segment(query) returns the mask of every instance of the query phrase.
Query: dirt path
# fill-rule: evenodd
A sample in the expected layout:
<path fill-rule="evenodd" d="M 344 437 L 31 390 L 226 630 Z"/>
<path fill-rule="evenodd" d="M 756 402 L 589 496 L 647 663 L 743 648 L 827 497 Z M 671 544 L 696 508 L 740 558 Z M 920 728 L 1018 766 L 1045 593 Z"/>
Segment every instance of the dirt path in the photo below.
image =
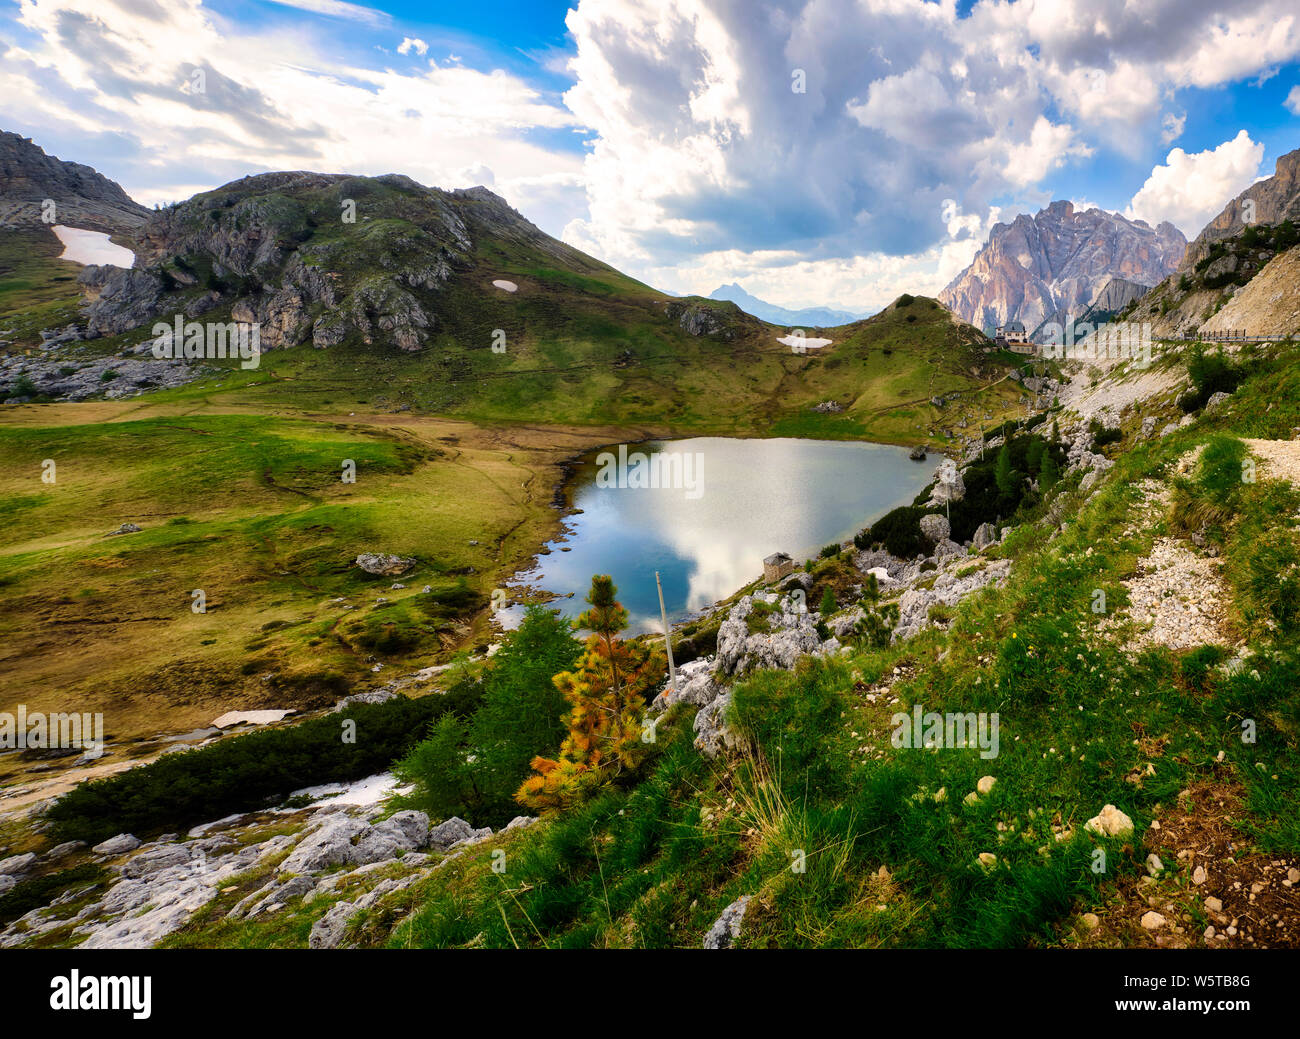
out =
<path fill-rule="evenodd" d="M 1265 478 L 1287 480 L 1297 487 L 1300 487 L 1300 440 L 1273 440 L 1245 439 L 1244 443 L 1264 463 L 1259 474 Z"/>

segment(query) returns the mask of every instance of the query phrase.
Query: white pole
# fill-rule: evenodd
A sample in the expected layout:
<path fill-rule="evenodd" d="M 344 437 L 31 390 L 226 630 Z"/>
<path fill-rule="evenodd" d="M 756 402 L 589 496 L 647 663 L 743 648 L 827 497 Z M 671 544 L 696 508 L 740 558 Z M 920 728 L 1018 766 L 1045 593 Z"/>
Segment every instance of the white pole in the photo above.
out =
<path fill-rule="evenodd" d="M 655 576 L 658 593 L 670 675 L 669 690 L 675 693 L 676 687 L 675 666 L 671 644 L 670 629 L 668 624 L 659 572 L 655 571 Z"/>

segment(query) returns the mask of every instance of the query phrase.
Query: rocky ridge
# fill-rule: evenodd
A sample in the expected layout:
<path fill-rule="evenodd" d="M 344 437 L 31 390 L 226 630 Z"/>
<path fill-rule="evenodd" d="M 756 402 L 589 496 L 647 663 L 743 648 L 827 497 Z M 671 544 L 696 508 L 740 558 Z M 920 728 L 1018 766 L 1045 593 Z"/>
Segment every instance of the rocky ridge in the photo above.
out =
<path fill-rule="evenodd" d="M 406 810 L 384 817 L 383 809 L 329 805 L 292 814 L 235 816 L 194 827 L 185 838 L 169 834 L 145 844 L 125 833 L 83 852 L 108 873 L 104 888 L 86 898 L 84 887 L 72 889 L 47 906 L 32 910 L 0 931 L 0 948 L 28 945 L 55 931 L 66 931 L 77 948 L 149 948 L 184 926 L 195 914 L 244 879 L 258 877 L 257 885 L 223 913 L 227 919 L 244 920 L 320 899 L 332 903 L 311 929 L 311 948 L 333 948 L 343 943 L 350 923 L 364 910 L 408 887 L 459 856 L 461 850 L 494 837 L 491 828 L 475 828 L 455 816 L 433 827 L 424 812 Z M 41 856 L 15 856 L 0 863 L 0 870 L 19 876 L 85 848 L 62 845 Z M 516 817 L 499 835 L 531 825 L 532 817 Z M 300 824 L 292 833 L 281 832 L 286 820 Z"/>
<path fill-rule="evenodd" d="M 1080 314 L 1098 298 L 1111 280 L 1119 279 L 1140 285 L 1154 285 L 1173 272 L 1183 257 L 1187 239 L 1170 223 L 1161 223 L 1157 228 L 1094 208 L 1078 213 L 1070 201 L 1056 201 L 1033 216 L 1021 214 L 1010 224 L 998 223 L 971 264 L 940 293 L 939 299 L 961 318 L 987 330 L 1017 319 L 1032 331 L 1052 314 Z"/>
<path fill-rule="evenodd" d="M 30 140 L 12 132 L 0 131 L 0 229 L 47 228 L 53 223 L 130 237 L 149 217 L 150 211 L 130 198 L 122 188 L 90 167 L 51 156 Z M 48 200 L 55 202 L 53 220 L 43 220 L 43 204 Z"/>

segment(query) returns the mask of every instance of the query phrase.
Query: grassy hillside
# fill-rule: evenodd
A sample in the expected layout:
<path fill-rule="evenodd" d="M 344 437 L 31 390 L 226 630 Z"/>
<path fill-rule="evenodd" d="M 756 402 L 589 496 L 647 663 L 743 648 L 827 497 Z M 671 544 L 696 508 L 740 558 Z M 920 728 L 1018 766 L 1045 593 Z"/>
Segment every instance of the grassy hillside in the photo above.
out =
<path fill-rule="evenodd" d="M 373 667 L 436 661 L 456 647 L 486 642 L 485 602 L 492 588 L 554 531 L 553 489 L 563 457 L 618 436 L 615 430 L 487 431 L 462 422 L 404 416 L 280 416 L 189 393 L 171 399 L 8 408 L 0 439 L 10 464 L 0 476 L 0 506 L 7 520 L 0 548 L 1 680 L 13 700 L 37 709 L 104 710 L 110 738 L 124 740 L 201 726 L 230 708 L 319 707 L 391 676 Z M 400 591 L 354 567 L 353 558 L 365 551 L 393 552 L 419 561 Z M 356 464 L 356 483 L 342 483 L 342 464 L 350 458 Z M 206 593 L 206 614 L 191 612 L 196 588 Z M 54 485 L 40 480 L 46 458 L 57 465 Z M 138 533 L 105 537 L 127 521 L 144 528 Z"/>
<path fill-rule="evenodd" d="M 751 675 L 736 684 L 729 722 L 740 738 L 735 753 L 710 761 L 692 745 L 694 708 L 679 704 L 661 722 L 645 763 L 583 805 L 465 849 L 357 914 L 346 931 L 349 944 L 395 947 L 696 947 L 726 905 L 751 897 L 738 944 L 750 947 L 1296 946 L 1295 886 L 1279 883 L 1300 859 L 1300 656 L 1300 537 L 1295 528 L 1300 460 L 1291 436 L 1300 423 L 1300 361 L 1281 347 L 1250 350 L 1236 358 L 1245 379 L 1230 400 L 1167 436 L 1140 440 L 1141 413 L 1130 413 L 1107 450 L 1117 464 L 1086 494 L 1076 472 L 1033 504 L 1011 536 L 966 566 L 1011 560 L 1010 580 L 965 599 L 919 637 L 883 649 L 857 643 L 846 656 Z M 273 861 L 233 880 L 165 944 L 172 947 L 296 947 L 336 903 L 356 898 L 381 879 L 411 877 L 398 862 L 251 920 L 229 916 L 231 908 L 274 876 Z M 1157 553 L 1171 547 L 1199 559 L 1215 581 L 1213 634 L 1175 646 L 1147 636 L 1138 593 Z M 912 749 L 892 745 L 893 714 L 915 706 L 927 711 L 997 713 L 1000 723 L 999 753 L 984 759 L 976 748 Z M 1084 823 L 1109 803 L 1132 817 L 1133 833 L 1110 838 L 1088 833 Z M 1177 385 L 1141 410 L 1160 419 L 1178 417 Z M 267 819 L 258 840 L 302 824 Z M 1151 911 L 1166 920 L 1153 931 L 1140 922 Z"/>
<path fill-rule="evenodd" d="M 0 234 L 0 340 L 7 340 L 17 347 L 28 348 L 39 342 L 39 330 L 64 325 L 76 319 L 76 308 L 82 298 L 75 282 L 81 265 L 58 259 L 64 248 L 51 230 L 41 229 L 7 230 Z"/>
<path fill-rule="evenodd" d="M 1288 441 L 1300 420 L 1300 362 L 1285 354 L 1254 358 L 1251 377 L 1230 405 L 1173 435 L 1127 450 L 1091 498 L 1064 486 L 1059 501 L 1063 522 L 1027 523 L 996 551 L 1014 561 L 1011 582 L 960 604 L 949 626 L 885 650 L 856 649 L 848 658 L 755 675 L 736 686 L 732 722 L 745 734 L 745 750 L 726 763 L 703 760 L 690 745 L 690 710 L 660 726 L 655 759 L 637 781 L 506 841 L 507 873 L 493 873 L 491 847 L 464 855 L 355 931 L 358 940 L 395 946 L 694 946 L 728 903 L 752 895 L 740 943 L 752 947 L 828 946 L 1223 945 L 1296 945 L 1294 894 L 1277 885 L 1275 865 L 1300 856 L 1300 686 L 1297 510 L 1300 494 L 1276 467 L 1243 484 L 1244 437 Z M 1156 644 L 1135 650 L 1127 586 L 1159 538 L 1187 541 L 1194 533 L 1223 557 L 1225 624 L 1216 642 L 1175 650 Z M 890 743 L 891 715 L 916 705 L 931 711 L 999 712 L 1001 754 L 983 761 L 976 751 L 895 749 Z M 1132 837 L 1108 839 L 1086 834 L 1083 823 L 1109 802 L 1133 817 Z M 1153 908 L 1171 922 L 1157 937 L 1138 923 Z M 990 793 L 968 800 L 983 775 L 996 779 Z M 1224 900 L 1223 917 L 1206 905 L 1209 892 Z M 1097 588 L 1107 592 L 1107 610 L 1095 612 Z M 1164 867 L 1152 878 L 1147 859 L 1154 852 Z M 1207 887 L 1192 879 L 1197 866 L 1208 870 Z"/>

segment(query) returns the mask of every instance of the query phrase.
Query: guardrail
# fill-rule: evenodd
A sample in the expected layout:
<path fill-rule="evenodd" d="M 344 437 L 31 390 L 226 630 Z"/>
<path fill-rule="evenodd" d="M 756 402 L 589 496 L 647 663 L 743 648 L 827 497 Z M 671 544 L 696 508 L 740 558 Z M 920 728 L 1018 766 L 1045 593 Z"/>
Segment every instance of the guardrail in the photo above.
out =
<path fill-rule="evenodd" d="M 1242 330 L 1228 330 L 1220 332 L 1183 333 L 1178 339 L 1191 341 L 1228 342 L 1250 343 L 1257 342 L 1282 342 L 1295 338 L 1291 335 L 1254 335 Z"/>

